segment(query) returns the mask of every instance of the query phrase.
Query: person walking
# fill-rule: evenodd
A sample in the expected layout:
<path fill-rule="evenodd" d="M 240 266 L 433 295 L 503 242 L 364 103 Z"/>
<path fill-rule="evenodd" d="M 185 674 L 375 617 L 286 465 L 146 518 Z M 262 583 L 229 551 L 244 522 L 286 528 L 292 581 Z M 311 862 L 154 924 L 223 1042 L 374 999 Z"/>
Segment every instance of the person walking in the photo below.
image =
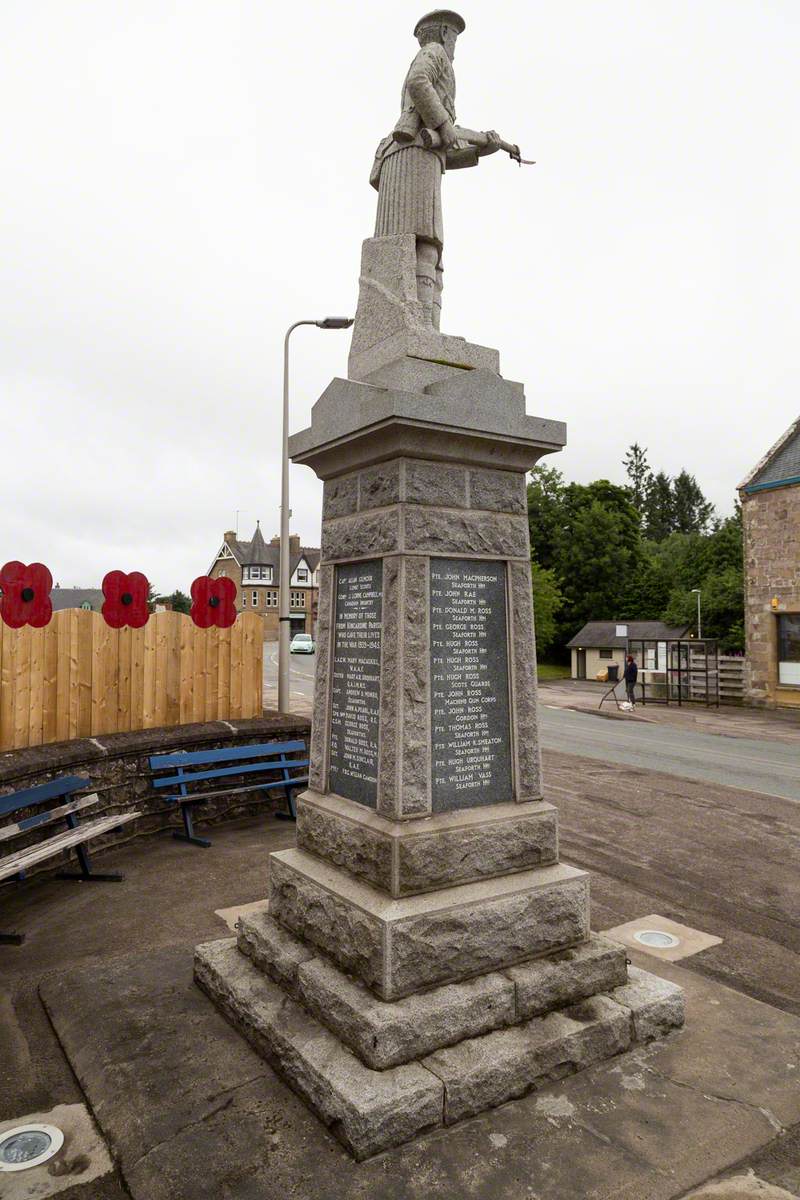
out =
<path fill-rule="evenodd" d="M 635 709 L 635 687 L 638 676 L 638 668 L 634 656 L 628 654 L 623 677 L 625 684 L 627 700 Z"/>

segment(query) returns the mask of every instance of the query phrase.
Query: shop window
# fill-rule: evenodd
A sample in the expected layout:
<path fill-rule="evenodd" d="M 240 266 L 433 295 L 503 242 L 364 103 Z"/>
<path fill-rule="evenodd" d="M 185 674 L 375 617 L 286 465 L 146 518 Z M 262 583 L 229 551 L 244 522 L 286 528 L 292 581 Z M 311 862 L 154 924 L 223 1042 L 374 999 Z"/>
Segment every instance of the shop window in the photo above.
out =
<path fill-rule="evenodd" d="M 778 648 L 779 670 L 778 681 L 781 685 L 800 688 L 800 614 L 781 614 L 778 618 Z"/>

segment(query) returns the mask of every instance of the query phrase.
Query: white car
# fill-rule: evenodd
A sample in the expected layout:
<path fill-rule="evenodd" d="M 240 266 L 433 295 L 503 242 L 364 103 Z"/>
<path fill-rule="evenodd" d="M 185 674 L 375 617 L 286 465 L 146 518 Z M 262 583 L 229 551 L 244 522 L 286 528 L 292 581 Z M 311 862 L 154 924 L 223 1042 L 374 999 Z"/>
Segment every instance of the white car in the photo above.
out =
<path fill-rule="evenodd" d="M 290 654 L 301 653 L 313 654 L 315 650 L 313 639 L 309 634 L 303 633 L 298 633 L 293 638 L 290 644 Z"/>

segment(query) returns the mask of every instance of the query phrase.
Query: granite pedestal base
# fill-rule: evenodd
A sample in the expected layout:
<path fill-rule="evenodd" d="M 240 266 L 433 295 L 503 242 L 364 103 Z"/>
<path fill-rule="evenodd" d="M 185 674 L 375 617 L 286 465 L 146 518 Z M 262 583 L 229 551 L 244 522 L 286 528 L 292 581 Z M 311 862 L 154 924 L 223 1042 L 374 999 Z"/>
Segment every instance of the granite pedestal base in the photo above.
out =
<path fill-rule="evenodd" d="M 358 1160 L 525 1094 L 667 1032 L 683 1023 L 683 993 L 679 987 L 635 968 L 627 969 L 624 949 L 595 935 L 578 948 L 387 1003 L 283 928 L 266 912 L 241 918 L 237 936 L 199 945 L 195 953 L 195 979 L 232 1023 L 283 1076 Z"/>

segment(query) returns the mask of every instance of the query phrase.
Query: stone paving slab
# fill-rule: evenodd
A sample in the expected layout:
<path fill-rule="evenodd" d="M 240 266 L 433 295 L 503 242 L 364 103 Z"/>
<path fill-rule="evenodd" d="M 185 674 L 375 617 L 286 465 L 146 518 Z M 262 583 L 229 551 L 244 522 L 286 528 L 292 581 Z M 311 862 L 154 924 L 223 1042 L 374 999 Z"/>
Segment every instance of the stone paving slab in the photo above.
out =
<path fill-rule="evenodd" d="M 772 1143 L 781 1130 L 800 1123 L 800 1019 L 677 966 L 633 954 L 636 963 L 680 984 L 686 992 L 687 1024 L 681 1032 L 481 1115 L 358 1165 L 192 984 L 192 952 L 181 944 L 52 975 L 40 991 L 59 1038 L 135 1200 L 375 1200 L 453 1200 L 455 1196 L 492 1200 L 675 1200 Z"/>

